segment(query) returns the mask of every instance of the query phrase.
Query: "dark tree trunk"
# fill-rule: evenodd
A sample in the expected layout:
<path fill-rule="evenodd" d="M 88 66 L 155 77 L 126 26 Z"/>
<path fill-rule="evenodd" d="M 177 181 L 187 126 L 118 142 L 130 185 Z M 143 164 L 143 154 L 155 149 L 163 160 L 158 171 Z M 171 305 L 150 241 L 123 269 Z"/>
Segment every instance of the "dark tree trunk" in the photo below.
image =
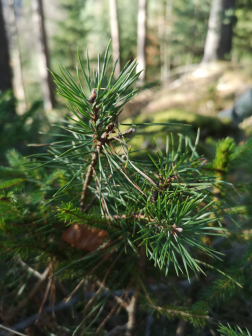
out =
<path fill-rule="evenodd" d="M 218 50 L 218 59 L 222 59 L 229 58 L 232 50 L 232 48 L 233 27 L 235 20 L 234 12 L 235 8 L 235 0 L 222 0 L 223 16 L 221 29 L 221 33 Z"/>
<path fill-rule="evenodd" d="M 8 42 L 5 27 L 4 21 L 2 4 L 2 0 L 0 0 L 0 91 L 6 91 L 10 89 L 11 91 L 12 87 L 12 74 L 10 64 L 10 59 L 9 55 Z"/>

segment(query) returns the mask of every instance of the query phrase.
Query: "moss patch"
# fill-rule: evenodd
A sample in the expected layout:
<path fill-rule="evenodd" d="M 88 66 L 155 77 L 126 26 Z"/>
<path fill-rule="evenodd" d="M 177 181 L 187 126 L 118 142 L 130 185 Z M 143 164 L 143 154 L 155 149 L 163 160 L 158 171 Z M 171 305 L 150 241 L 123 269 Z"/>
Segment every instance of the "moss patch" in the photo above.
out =
<path fill-rule="evenodd" d="M 207 135 L 211 135 L 215 134 L 217 135 L 225 129 L 229 128 L 230 124 L 228 120 L 224 122 L 219 119 L 220 118 L 215 117 L 199 115 L 194 113 L 189 113 L 182 110 L 176 109 L 170 109 L 172 110 L 145 115 L 141 114 L 134 118 L 128 118 L 121 123 L 126 124 L 130 124 L 153 123 L 178 123 L 187 125 L 191 126 L 182 127 L 183 125 L 179 126 L 186 131 L 201 129 L 201 131 L 207 131 Z M 174 126 L 168 126 L 157 125 L 153 126 L 147 126 L 139 129 L 146 132 L 154 132 L 163 131 L 165 128 L 174 129 Z M 122 132 L 129 128 L 127 126 L 123 126 L 123 124 L 120 128 Z"/>

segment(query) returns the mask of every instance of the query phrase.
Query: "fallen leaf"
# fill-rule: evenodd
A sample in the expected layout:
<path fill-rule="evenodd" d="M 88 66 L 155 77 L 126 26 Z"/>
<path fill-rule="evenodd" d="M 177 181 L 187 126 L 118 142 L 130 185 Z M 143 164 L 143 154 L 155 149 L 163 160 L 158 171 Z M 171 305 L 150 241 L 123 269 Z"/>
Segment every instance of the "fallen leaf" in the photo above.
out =
<path fill-rule="evenodd" d="M 90 229 L 86 224 L 85 226 L 77 224 L 74 224 L 63 233 L 62 240 L 80 249 L 82 249 L 88 252 L 91 252 L 95 250 L 101 245 L 103 244 L 104 240 L 108 237 L 108 233 L 104 230 L 98 229 L 96 229 L 92 227 Z"/>

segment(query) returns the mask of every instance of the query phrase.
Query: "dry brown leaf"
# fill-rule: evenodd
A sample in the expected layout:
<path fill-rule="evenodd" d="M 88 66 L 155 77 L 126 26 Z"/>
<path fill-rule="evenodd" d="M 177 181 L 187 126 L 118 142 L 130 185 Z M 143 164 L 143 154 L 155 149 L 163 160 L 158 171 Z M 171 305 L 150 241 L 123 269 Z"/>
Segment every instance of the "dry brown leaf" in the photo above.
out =
<path fill-rule="evenodd" d="M 62 238 L 64 241 L 74 246 L 75 247 L 82 249 L 88 252 L 91 252 L 97 249 L 104 241 L 108 236 L 108 233 L 104 230 L 92 228 L 88 228 L 88 226 L 87 225 L 83 226 L 78 224 L 74 224 L 64 232 Z"/>

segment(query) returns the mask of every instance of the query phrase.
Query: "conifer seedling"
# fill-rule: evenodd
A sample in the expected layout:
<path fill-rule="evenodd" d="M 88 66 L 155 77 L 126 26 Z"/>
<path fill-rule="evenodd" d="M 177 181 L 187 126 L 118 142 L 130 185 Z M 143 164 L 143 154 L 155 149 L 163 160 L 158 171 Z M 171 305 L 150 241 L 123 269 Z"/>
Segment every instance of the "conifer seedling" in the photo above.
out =
<path fill-rule="evenodd" d="M 1 196 L 7 211 L 14 207 L 20 215 L 14 236 L 18 238 L 18 244 L 4 231 L 4 251 L 18 259 L 19 263 L 30 258 L 47 266 L 51 281 L 72 279 L 65 302 L 69 302 L 78 296 L 81 288 L 89 283 L 95 284 L 96 292 L 90 300 L 82 301 L 83 317 L 72 330 L 72 335 L 104 334 L 104 326 L 109 317 L 101 319 L 106 303 L 114 299 L 115 305 L 110 314 L 115 314 L 119 306 L 127 313 L 127 323 L 117 327 L 127 335 L 134 335 L 138 324 L 138 307 L 152 310 L 153 314 L 165 315 L 170 318 L 178 317 L 190 322 L 195 326 L 203 326 L 209 319 L 207 308 L 203 305 L 194 306 L 159 305 L 149 285 L 150 281 L 158 283 L 160 279 L 168 279 L 176 276 L 189 281 L 205 272 L 211 265 L 211 260 L 222 260 L 222 254 L 205 243 L 204 237 L 225 236 L 225 229 L 221 223 L 223 202 L 217 202 L 213 190 L 216 183 L 221 183 L 217 177 L 204 170 L 205 159 L 197 154 L 198 135 L 194 144 L 189 137 L 182 134 L 172 134 L 178 125 L 149 123 L 127 125 L 117 122 L 124 105 L 134 98 L 137 91 L 133 86 L 141 73 L 135 73 L 137 61 L 126 63 L 118 78 L 114 80 L 115 65 L 108 76 L 107 72 L 110 68 L 109 43 L 102 63 L 99 55 L 97 70 L 92 70 L 88 55 L 86 59 L 87 70 L 85 70 L 79 55 L 76 78 L 64 67 L 60 66 L 60 75 L 52 72 L 60 96 L 67 100 L 69 113 L 62 121 L 64 133 L 58 134 L 63 140 L 49 144 L 47 153 L 26 159 L 19 157 L 14 151 L 8 154 L 14 170 L 4 169 L 5 174 L 12 174 L 13 178 L 2 182 L 1 189 L 8 191 L 11 186 L 21 186 L 16 191 L 24 194 L 19 203 L 15 194 L 7 192 Z M 159 125 L 168 128 L 165 148 L 145 151 L 131 146 L 131 138 L 140 130 Z M 222 273 L 235 287 L 239 282 Z M 21 213 L 20 209 L 25 203 L 28 211 Z M 7 217 L 2 219 L 2 228 L 8 221 Z M 8 313 L 11 319 L 15 315 L 13 311 Z M 123 291 L 119 297 L 116 291 Z M 19 226 L 21 222 L 28 226 Z M 18 306 L 14 312 L 22 308 Z"/>

